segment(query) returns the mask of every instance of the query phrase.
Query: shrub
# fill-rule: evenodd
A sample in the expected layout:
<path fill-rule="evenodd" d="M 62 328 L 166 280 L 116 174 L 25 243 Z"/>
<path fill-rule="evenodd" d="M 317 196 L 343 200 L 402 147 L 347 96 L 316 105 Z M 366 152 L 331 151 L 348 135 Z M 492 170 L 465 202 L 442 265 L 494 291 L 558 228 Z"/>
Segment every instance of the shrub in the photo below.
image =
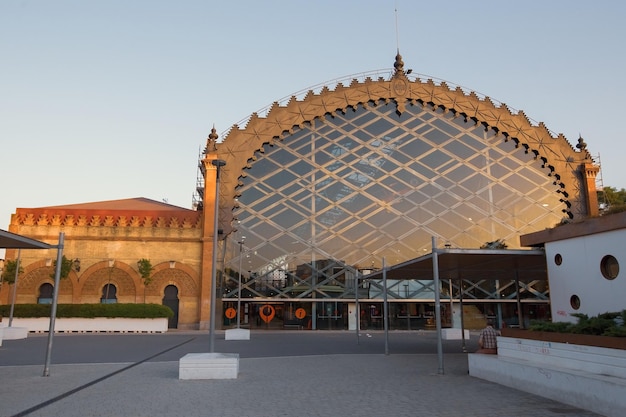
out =
<path fill-rule="evenodd" d="M 607 312 L 594 317 L 589 317 L 584 314 L 572 314 L 578 319 L 577 323 L 557 322 L 532 321 L 528 330 L 550 332 L 583 334 L 590 335 L 598 335 L 620 337 L 626 337 L 626 327 L 623 325 L 626 320 L 626 309 L 621 312 Z"/>
<path fill-rule="evenodd" d="M 168 318 L 172 317 L 174 313 L 169 307 L 157 304 L 58 304 L 56 318 L 93 318 L 97 317 L 118 318 Z M 51 305 L 39 304 L 16 304 L 14 307 L 14 317 L 31 318 L 46 317 L 50 317 L 51 311 Z M 8 317 L 10 313 L 10 305 L 0 305 L 0 316 Z"/>
<path fill-rule="evenodd" d="M 571 323 L 563 322 L 550 322 L 533 320 L 530 324 L 529 330 L 538 331 L 551 332 L 562 333 L 566 333 L 570 332 L 570 329 L 572 325 Z"/>

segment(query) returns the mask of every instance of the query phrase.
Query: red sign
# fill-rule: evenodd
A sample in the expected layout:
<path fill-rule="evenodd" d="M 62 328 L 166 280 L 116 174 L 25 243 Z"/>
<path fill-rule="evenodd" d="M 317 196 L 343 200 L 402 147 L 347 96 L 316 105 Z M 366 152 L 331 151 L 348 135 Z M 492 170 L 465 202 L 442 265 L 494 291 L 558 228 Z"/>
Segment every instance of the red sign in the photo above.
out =
<path fill-rule="evenodd" d="M 268 323 L 273 319 L 275 315 L 275 311 L 274 307 L 268 304 L 261 307 L 259 311 L 259 315 L 262 320 L 266 323 Z"/>
<path fill-rule="evenodd" d="M 302 319 L 306 316 L 306 312 L 304 308 L 298 308 L 295 312 L 295 314 L 296 318 L 301 319 Z"/>
<path fill-rule="evenodd" d="M 233 319 L 236 315 L 236 311 L 233 307 L 229 308 L 225 311 L 225 316 L 229 319 Z"/>

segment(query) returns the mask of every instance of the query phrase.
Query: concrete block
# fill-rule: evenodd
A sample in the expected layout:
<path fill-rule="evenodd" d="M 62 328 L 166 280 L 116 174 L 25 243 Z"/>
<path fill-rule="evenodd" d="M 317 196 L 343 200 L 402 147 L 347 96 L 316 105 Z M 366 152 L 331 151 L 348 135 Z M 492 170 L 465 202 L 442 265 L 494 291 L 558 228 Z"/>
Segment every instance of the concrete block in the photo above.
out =
<path fill-rule="evenodd" d="M 442 330 L 442 339 L 445 340 L 461 340 L 463 335 L 460 328 L 445 328 L 443 329 Z M 465 329 L 464 332 L 466 341 L 470 339 L 470 334 L 469 330 Z"/>
<path fill-rule="evenodd" d="M 564 403 L 609 417 L 623 417 L 626 413 L 626 380 L 610 376 L 594 374 L 583 371 L 537 363 L 532 361 L 503 357 L 499 355 L 468 354 L 468 366 L 470 376 L 486 380 Z"/>
<path fill-rule="evenodd" d="M 189 353 L 179 360 L 179 379 L 186 380 L 195 379 L 193 380 L 206 379 L 236 379 L 238 375 L 239 365 L 239 354 L 227 353 Z"/>
<path fill-rule="evenodd" d="M 27 338 L 28 334 L 28 328 L 22 327 L 16 327 L 10 326 L 12 327 L 3 327 L 3 338 L 6 342 L 6 340 L 12 340 L 23 339 Z"/>
<path fill-rule="evenodd" d="M 227 329 L 225 332 L 225 340 L 250 340 L 250 329 L 236 328 L 234 329 Z"/>

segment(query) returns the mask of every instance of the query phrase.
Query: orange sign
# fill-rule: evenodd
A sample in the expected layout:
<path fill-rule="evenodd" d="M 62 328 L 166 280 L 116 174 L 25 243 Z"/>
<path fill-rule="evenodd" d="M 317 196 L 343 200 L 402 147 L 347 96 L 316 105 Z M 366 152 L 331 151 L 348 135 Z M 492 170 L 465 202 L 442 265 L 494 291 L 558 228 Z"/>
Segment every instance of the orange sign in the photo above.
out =
<path fill-rule="evenodd" d="M 296 318 L 301 319 L 302 319 L 306 316 L 306 312 L 304 308 L 298 308 L 295 312 L 295 314 Z"/>
<path fill-rule="evenodd" d="M 229 319 L 233 319 L 236 315 L 236 309 L 231 307 L 231 308 L 226 309 L 225 314 L 225 316 Z"/>
<path fill-rule="evenodd" d="M 275 310 L 273 306 L 269 305 L 265 305 L 260 308 L 259 313 L 260 318 L 266 323 L 268 323 L 274 318 L 275 314 Z"/>

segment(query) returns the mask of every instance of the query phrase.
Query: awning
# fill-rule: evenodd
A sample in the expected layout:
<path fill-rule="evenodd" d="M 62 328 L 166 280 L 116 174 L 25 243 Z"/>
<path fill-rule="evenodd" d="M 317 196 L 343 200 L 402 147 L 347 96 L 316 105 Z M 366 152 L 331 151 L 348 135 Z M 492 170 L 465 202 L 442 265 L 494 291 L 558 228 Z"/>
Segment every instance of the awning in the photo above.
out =
<path fill-rule="evenodd" d="M 527 250 L 487 249 L 447 249 L 437 249 L 439 278 L 443 280 L 452 279 L 462 279 L 475 281 L 488 279 L 499 280 L 531 279 L 536 280 L 547 280 L 547 268 L 544 250 L 539 249 Z M 433 253 L 394 265 L 386 268 L 386 278 L 396 280 L 433 280 Z M 363 279 L 382 279 L 382 270 L 361 277 Z"/>
<path fill-rule="evenodd" d="M 57 246 L 49 244 L 16 234 L 0 229 L 0 248 L 7 249 L 47 249 L 56 248 Z"/>

